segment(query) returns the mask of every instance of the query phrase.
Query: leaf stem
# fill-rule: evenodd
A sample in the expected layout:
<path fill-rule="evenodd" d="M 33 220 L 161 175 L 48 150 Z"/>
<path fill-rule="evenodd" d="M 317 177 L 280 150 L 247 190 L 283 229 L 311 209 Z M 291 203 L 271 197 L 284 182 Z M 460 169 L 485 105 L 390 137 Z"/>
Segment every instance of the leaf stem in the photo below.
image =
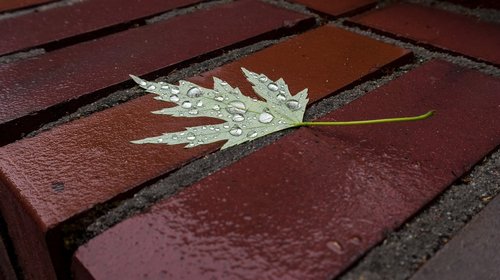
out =
<path fill-rule="evenodd" d="M 407 117 L 392 118 L 378 119 L 366 120 L 348 121 L 344 121 L 322 122 L 305 122 L 297 123 L 294 127 L 309 126 L 343 126 L 356 125 L 375 124 L 384 123 L 403 122 L 423 120 L 428 118 L 433 115 L 435 111 L 430 111 L 422 115 Z"/>

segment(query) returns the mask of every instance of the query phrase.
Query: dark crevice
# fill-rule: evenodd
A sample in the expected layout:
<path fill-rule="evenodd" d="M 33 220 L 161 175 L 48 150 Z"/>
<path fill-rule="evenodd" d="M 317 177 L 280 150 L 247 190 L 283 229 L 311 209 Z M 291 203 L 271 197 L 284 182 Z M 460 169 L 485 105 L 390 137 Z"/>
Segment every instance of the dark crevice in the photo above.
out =
<path fill-rule="evenodd" d="M 3 241 L 10 261 L 15 273 L 18 280 L 23 280 L 24 278 L 21 267 L 19 266 L 17 258 L 15 251 L 14 246 L 10 238 L 8 231 L 8 227 L 2 215 L 0 215 L 0 237 Z"/>

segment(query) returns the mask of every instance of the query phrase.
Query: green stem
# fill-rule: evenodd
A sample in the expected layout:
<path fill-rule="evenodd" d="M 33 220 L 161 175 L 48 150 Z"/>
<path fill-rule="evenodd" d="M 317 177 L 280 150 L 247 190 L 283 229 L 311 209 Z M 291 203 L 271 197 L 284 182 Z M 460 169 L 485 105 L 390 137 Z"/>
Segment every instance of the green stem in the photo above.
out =
<path fill-rule="evenodd" d="M 391 118 L 381 119 L 365 120 L 351 121 L 317 122 L 305 122 L 297 123 L 294 127 L 307 126 L 345 126 L 354 125 L 375 124 L 384 123 L 403 122 L 423 120 L 428 118 L 434 114 L 434 111 L 430 111 L 422 115 L 407 117 Z"/>

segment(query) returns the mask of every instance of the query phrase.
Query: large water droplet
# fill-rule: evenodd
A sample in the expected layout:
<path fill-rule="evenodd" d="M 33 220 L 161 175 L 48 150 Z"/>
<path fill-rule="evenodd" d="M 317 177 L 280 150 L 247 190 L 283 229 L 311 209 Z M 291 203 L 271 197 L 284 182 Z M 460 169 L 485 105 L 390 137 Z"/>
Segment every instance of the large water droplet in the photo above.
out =
<path fill-rule="evenodd" d="M 144 86 L 148 84 L 143 80 L 141 80 L 139 84 L 142 86 Z"/>
<path fill-rule="evenodd" d="M 285 95 L 284 95 L 280 93 L 281 94 L 277 94 L 276 98 L 280 101 L 282 101 L 286 100 L 286 99 Z"/>
<path fill-rule="evenodd" d="M 264 83 L 265 82 L 269 79 L 264 75 L 263 75 L 259 77 L 259 81 Z"/>
<path fill-rule="evenodd" d="M 197 87 L 194 87 L 190 88 L 187 92 L 188 97 L 192 98 L 196 98 L 201 96 L 203 94 L 201 90 Z"/>
<path fill-rule="evenodd" d="M 272 121 L 274 118 L 275 117 L 271 114 L 267 112 L 264 112 L 260 114 L 258 120 L 260 121 L 258 122 L 264 123 L 268 123 L 272 122 Z"/>
<path fill-rule="evenodd" d="M 196 139 L 196 137 L 193 133 L 189 133 L 186 138 L 187 140 L 192 141 Z"/>
<path fill-rule="evenodd" d="M 250 131 L 247 135 L 248 138 L 254 138 L 258 135 L 256 131 Z"/>
<path fill-rule="evenodd" d="M 231 135 L 235 136 L 239 136 L 241 135 L 243 131 L 242 130 L 239 126 L 235 125 L 236 126 L 233 126 L 229 132 Z"/>
<path fill-rule="evenodd" d="M 294 111 L 300 109 L 300 103 L 296 100 L 290 100 L 286 102 L 286 106 L 291 110 Z"/>
<path fill-rule="evenodd" d="M 156 88 L 156 86 L 152 85 L 151 85 L 146 89 L 151 90 L 155 90 Z"/>
<path fill-rule="evenodd" d="M 178 102 L 179 101 L 179 97 L 176 95 L 174 94 L 170 96 L 170 101 L 174 102 Z"/>
<path fill-rule="evenodd" d="M 240 122 L 245 120 L 245 117 L 243 115 L 239 114 L 235 114 L 235 116 L 234 114 L 232 120 L 236 122 Z"/>
<path fill-rule="evenodd" d="M 268 87 L 269 90 L 273 91 L 277 91 L 279 88 L 277 84 L 273 83 L 269 83 L 267 87 Z"/>
<path fill-rule="evenodd" d="M 188 109 L 192 107 L 192 103 L 189 101 L 184 101 L 181 106 L 186 109 Z"/>
<path fill-rule="evenodd" d="M 177 94 L 181 91 L 176 87 L 172 87 L 171 89 L 171 93 L 173 94 Z"/>
<path fill-rule="evenodd" d="M 246 106 L 243 102 L 239 101 L 231 101 L 226 109 L 229 113 L 234 114 L 243 114 L 247 111 Z"/>
<path fill-rule="evenodd" d="M 194 109 L 192 111 L 191 109 L 188 113 L 192 115 L 197 115 L 198 114 L 198 110 Z"/>

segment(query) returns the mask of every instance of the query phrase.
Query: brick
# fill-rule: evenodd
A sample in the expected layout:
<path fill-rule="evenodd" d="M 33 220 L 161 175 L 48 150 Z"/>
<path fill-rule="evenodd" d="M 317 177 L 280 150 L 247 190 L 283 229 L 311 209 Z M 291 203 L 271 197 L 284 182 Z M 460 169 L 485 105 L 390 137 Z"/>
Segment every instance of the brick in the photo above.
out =
<path fill-rule="evenodd" d="M 15 273 L 9 258 L 3 239 L 0 236 L 0 279 L 7 280 L 15 280 L 17 279 L 15 275 Z"/>
<path fill-rule="evenodd" d="M 210 53 L 263 36 L 287 27 L 291 28 L 312 18 L 305 15 L 285 10 L 257 1 L 244 0 L 215 7 L 208 10 L 202 10 L 154 24 L 134 29 L 55 51 L 42 56 L 0 66 L 0 84 L 6 85 L 0 88 L 0 129 L 6 132 L 2 138 L 12 138 L 20 135 L 23 131 L 29 131 L 41 123 L 53 119 L 82 102 L 94 99 L 124 82 L 129 82 L 129 73 L 140 75 L 173 68 L 181 63 L 195 59 L 201 55 Z"/>
<path fill-rule="evenodd" d="M 438 112 L 433 118 L 422 122 L 334 128 L 301 128 L 192 186 L 177 195 L 159 202 L 147 212 L 123 221 L 80 247 L 74 255 L 73 269 L 76 279 L 114 279 L 144 277 L 182 279 L 214 278 L 275 279 L 330 279 L 338 275 L 371 247 L 383 239 L 385 233 L 397 227 L 435 197 L 472 165 L 500 143 L 500 113 L 498 109 L 500 80 L 441 61 L 433 61 L 374 91 L 326 116 L 323 120 L 343 120 L 420 114 L 433 107 Z"/>
<path fill-rule="evenodd" d="M 500 263 L 500 238 L 498 234 L 500 231 L 500 221 L 498 217 L 500 213 L 500 197 L 496 197 L 493 201 L 490 202 L 484 210 L 469 223 L 441 250 L 417 272 L 410 280 L 439 279 L 447 280 L 476 279 L 493 280 L 498 278 L 500 271 L 498 264 Z"/>
<path fill-rule="evenodd" d="M 55 236 L 59 225 L 99 203 L 103 203 L 183 164 L 220 147 L 221 143 L 184 150 L 181 145 L 174 146 L 156 145 L 133 145 L 128 141 L 171 131 L 178 131 L 185 127 L 199 125 L 213 120 L 208 119 L 174 118 L 149 113 L 164 107 L 165 103 L 154 100 L 150 94 L 88 117 L 55 128 L 30 139 L 25 139 L 0 148 L 0 171 L 4 192 L 0 198 L 1 204 L 9 224 L 24 218 L 25 224 L 13 229 L 12 237 L 20 255 L 32 255 L 34 251 L 39 253 L 38 260 L 46 256 L 45 263 L 51 263 L 45 250 L 57 248 L 55 244 L 45 245 L 44 236 Z M 346 86 L 372 74 L 385 65 L 396 63 L 410 55 L 408 51 L 331 26 L 324 26 L 268 48 L 190 80 L 205 86 L 211 86 L 213 75 L 226 80 L 247 94 L 251 89 L 239 70 L 241 66 L 268 74 L 269 78 L 278 79 L 281 75 L 295 92 L 309 86 L 311 101 L 316 101 Z M 28 257 L 21 263 L 35 270 Z M 22 232 L 34 232 L 29 243 Z M 63 191 L 56 191 L 51 187 L 56 184 L 59 190 L 63 184 Z"/>
<path fill-rule="evenodd" d="M 290 0 L 290 1 L 305 5 L 309 8 L 318 12 L 333 16 L 339 17 L 344 16 L 358 12 L 362 10 L 368 9 L 376 5 L 377 1 L 373 0 L 339 0 L 335 1 L 313 0 Z"/>
<path fill-rule="evenodd" d="M 456 53 L 492 63 L 496 65 L 500 65 L 500 52 L 497 51 L 500 44 L 500 25 L 496 23 L 484 22 L 472 17 L 452 13 L 437 9 L 412 4 L 400 3 L 379 10 L 375 10 L 352 18 L 353 22 L 375 29 L 414 41 L 418 43 L 426 44 Z"/>
<path fill-rule="evenodd" d="M 0 3 L 0 12 L 8 11 L 23 8 L 25 8 L 46 3 L 56 1 L 54 0 L 2 0 Z"/>
<path fill-rule="evenodd" d="M 50 43 L 57 41 L 56 44 L 60 44 L 60 41 L 80 35 L 87 35 L 92 32 L 101 31 L 120 24 L 128 24 L 132 21 L 159 13 L 191 4 L 202 1 L 200 0 L 184 0 L 166 1 L 156 0 L 144 2 L 139 0 L 127 1 L 125 6 L 121 0 L 115 0 L 107 1 L 105 6 L 98 0 L 91 0 L 36 13 L 32 13 L 0 21 L 0 33 L 3 39 L 0 43 L 0 55 L 4 55 L 9 53 Z"/>

